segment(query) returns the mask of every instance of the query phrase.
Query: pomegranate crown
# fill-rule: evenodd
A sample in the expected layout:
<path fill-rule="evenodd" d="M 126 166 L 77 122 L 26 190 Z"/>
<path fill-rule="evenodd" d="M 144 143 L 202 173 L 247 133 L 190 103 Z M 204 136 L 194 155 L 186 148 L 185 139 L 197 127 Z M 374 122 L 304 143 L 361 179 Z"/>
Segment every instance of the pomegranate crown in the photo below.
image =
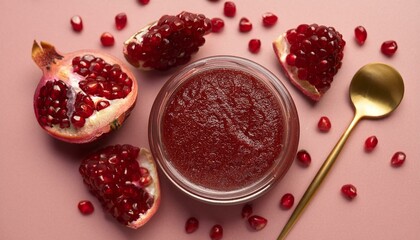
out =
<path fill-rule="evenodd" d="M 60 60 L 64 57 L 58 53 L 56 51 L 54 46 L 46 42 L 41 41 L 39 44 L 36 40 L 34 40 L 32 48 L 32 58 L 37 65 L 42 69 L 46 68 L 47 70 L 49 69 L 51 64 L 54 64 L 56 60 Z"/>

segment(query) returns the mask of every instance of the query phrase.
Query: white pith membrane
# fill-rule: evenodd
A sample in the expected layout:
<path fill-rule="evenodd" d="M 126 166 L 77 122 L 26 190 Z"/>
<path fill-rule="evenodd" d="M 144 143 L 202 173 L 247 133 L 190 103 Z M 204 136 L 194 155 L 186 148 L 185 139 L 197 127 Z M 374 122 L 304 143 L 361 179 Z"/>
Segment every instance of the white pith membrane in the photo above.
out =
<path fill-rule="evenodd" d="M 280 62 L 283 69 L 292 83 L 306 95 L 315 100 L 319 100 L 321 95 L 319 91 L 309 82 L 305 80 L 299 79 L 298 74 L 298 68 L 294 66 L 290 66 L 286 61 L 286 57 L 290 52 L 290 45 L 288 41 L 285 33 L 284 33 L 276 39 L 273 43 L 274 49 L 277 57 Z"/>

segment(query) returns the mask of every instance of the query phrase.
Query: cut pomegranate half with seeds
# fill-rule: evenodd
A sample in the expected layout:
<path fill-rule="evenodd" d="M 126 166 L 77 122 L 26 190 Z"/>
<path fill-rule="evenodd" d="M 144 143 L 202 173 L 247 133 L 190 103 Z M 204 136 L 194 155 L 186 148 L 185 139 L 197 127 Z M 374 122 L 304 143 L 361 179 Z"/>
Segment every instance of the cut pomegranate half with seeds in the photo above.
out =
<path fill-rule="evenodd" d="M 94 208 L 93 204 L 89 201 L 85 200 L 78 202 L 78 208 L 80 212 L 84 215 L 88 215 L 93 213 L 94 212 Z"/>
<path fill-rule="evenodd" d="M 306 96 L 315 101 L 319 101 L 330 87 L 334 77 L 340 68 L 341 68 L 345 43 L 341 34 L 332 27 L 328 27 L 316 24 L 300 24 L 297 28 L 289 30 L 277 38 L 273 43 L 273 47 L 276 55 L 281 65 L 283 70 L 290 81 Z"/>
<path fill-rule="evenodd" d="M 41 68 L 43 75 L 35 91 L 34 98 L 34 111 L 39 124 L 52 136 L 61 140 L 73 143 L 84 143 L 93 141 L 105 133 L 119 128 L 128 116 L 135 104 L 137 96 L 137 82 L 134 76 L 120 60 L 110 55 L 98 51 L 86 50 L 63 54 L 58 53 L 52 45 L 45 42 L 38 43 L 34 41 L 32 52 L 32 57 L 36 64 Z"/>
<path fill-rule="evenodd" d="M 191 233 L 195 232 L 198 228 L 199 227 L 199 223 L 198 219 L 194 217 L 189 217 L 191 218 L 187 219 L 185 226 L 185 230 L 187 233 Z"/>
<path fill-rule="evenodd" d="M 161 70 L 166 70 L 170 68 L 185 64 L 191 59 L 191 55 L 197 52 L 205 42 L 204 36 L 212 31 L 211 20 L 207 18 L 202 14 L 189 13 L 184 11 L 175 16 L 165 15 L 161 17 L 158 21 L 142 29 L 127 40 L 124 45 L 124 55 L 129 63 L 138 68 L 146 70 L 152 69 Z"/>
<path fill-rule="evenodd" d="M 83 160 L 80 166 L 79 171 L 83 178 L 83 181 L 91 193 L 99 199 L 104 209 L 108 212 L 121 223 L 131 228 L 139 228 L 149 221 L 159 208 L 160 200 L 160 190 L 159 179 L 157 173 L 156 164 L 149 150 L 125 144 L 126 145 L 119 145 L 109 146 L 92 153 Z"/>
<path fill-rule="evenodd" d="M 248 218 L 248 220 L 249 225 L 253 228 L 253 229 L 258 231 L 263 229 L 267 224 L 267 219 L 258 215 L 254 215 Z"/>
<path fill-rule="evenodd" d="M 357 195 L 357 190 L 355 186 L 351 184 L 346 184 L 342 186 L 341 191 L 344 196 L 348 199 L 350 200 L 354 199 Z"/>

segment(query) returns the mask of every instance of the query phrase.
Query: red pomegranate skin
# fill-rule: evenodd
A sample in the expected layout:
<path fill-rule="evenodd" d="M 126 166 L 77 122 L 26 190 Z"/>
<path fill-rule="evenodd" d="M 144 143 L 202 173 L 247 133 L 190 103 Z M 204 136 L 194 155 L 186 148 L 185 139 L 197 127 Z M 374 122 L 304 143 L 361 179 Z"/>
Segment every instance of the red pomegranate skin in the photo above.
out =
<path fill-rule="evenodd" d="M 174 94 L 163 115 L 163 142 L 172 163 L 179 172 L 192 182 L 201 186 L 217 190 L 233 190 L 256 181 L 262 177 L 273 165 L 281 151 L 284 127 L 281 107 L 272 92 L 262 83 L 252 75 L 239 70 L 229 69 L 212 69 L 193 75 Z"/>

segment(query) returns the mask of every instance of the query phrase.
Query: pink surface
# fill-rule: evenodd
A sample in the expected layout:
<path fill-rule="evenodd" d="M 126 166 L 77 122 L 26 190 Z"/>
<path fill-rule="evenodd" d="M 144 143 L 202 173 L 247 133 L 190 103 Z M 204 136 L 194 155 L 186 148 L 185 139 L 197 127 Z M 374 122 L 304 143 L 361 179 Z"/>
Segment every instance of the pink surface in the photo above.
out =
<path fill-rule="evenodd" d="M 152 0 L 149 5 L 141 6 L 135 0 L 113 1 L 109 0 L 71 1 L 37 0 L 33 1 L 0 1 L 2 30 L 0 47 L 2 72 L 0 132 L 1 161 L 0 176 L 0 239 L 9 240 L 38 239 L 104 239 L 208 239 L 209 228 L 216 223 L 222 224 L 225 231 L 224 239 L 275 239 L 292 212 L 280 209 L 278 204 L 282 195 L 291 192 L 299 199 L 319 167 L 351 120 L 353 112 L 348 99 L 348 85 L 354 73 L 364 64 L 378 61 L 390 64 L 399 70 L 405 81 L 405 96 L 398 110 L 386 119 L 361 122 L 348 141 L 330 175 L 289 236 L 289 240 L 312 239 L 419 239 L 420 207 L 418 203 L 420 196 L 420 169 L 418 140 L 420 136 L 420 110 L 418 106 L 420 85 L 418 59 L 420 59 L 418 21 L 420 14 L 420 1 L 408 0 L 403 2 L 374 0 L 334 1 L 278 1 L 274 0 L 258 1 L 235 0 L 238 10 L 236 18 L 228 19 L 222 15 L 223 1 L 192 0 L 174 1 Z M 222 17 L 226 24 L 224 31 L 207 37 L 207 43 L 193 59 L 220 54 L 230 54 L 249 58 L 267 67 L 283 81 L 295 100 L 301 123 L 301 139 L 299 148 L 308 150 L 312 156 L 313 163 L 306 169 L 294 164 L 283 180 L 267 194 L 253 202 L 255 213 L 269 219 L 266 228 L 259 232 L 251 231 L 240 216 L 241 206 L 209 206 L 188 198 L 176 189 L 162 176 L 162 204 L 156 216 L 140 230 L 132 230 L 121 226 L 105 215 L 96 199 L 88 193 L 78 172 L 80 159 L 95 148 L 107 144 L 126 143 L 148 147 L 147 122 L 152 102 L 160 88 L 173 72 L 161 73 L 148 73 L 136 72 L 140 89 L 137 106 L 123 128 L 104 139 L 89 145 L 70 145 L 53 139 L 43 132 L 35 120 L 32 107 L 33 93 L 41 73 L 29 56 L 33 39 L 51 42 L 64 52 L 87 48 L 100 49 L 99 36 L 104 31 L 109 31 L 116 36 L 116 46 L 103 50 L 123 59 L 121 43 L 141 27 L 167 13 L 176 14 L 182 10 L 203 13 L 210 17 Z M 312 104 L 284 79 L 270 44 L 280 33 L 301 23 L 315 23 L 334 26 L 341 32 L 347 42 L 343 66 L 336 76 L 332 87 L 319 103 Z M 384 57 L 379 51 L 382 41 L 395 39 L 400 46 L 393 58 Z M 350 203 L 340 195 L 340 187 L 350 182 L 358 188 L 359 196 Z M 97 208 L 93 215 L 85 217 L 78 212 L 77 203 L 83 199 L 90 199 Z M 279 16 L 279 22 L 269 30 L 261 26 L 261 15 L 268 10 Z M 360 47 L 354 42 L 353 29 L 358 25 L 366 26 L 368 38 L 364 46 Z M 390 158 L 395 151 L 404 151 L 407 155 L 407 162 L 399 169 L 390 167 Z M 200 229 L 189 236 L 184 231 L 185 219 L 195 215 L 200 221 Z M 122 31 L 114 30 L 114 16 L 120 12 L 127 12 L 129 25 Z M 83 32 L 77 34 L 71 30 L 69 20 L 76 13 L 83 17 L 85 25 Z M 241 16 L 247 16 L 254 24 L 254 29 L 248 34 L 239 33 L 237 25 Z M 331 119 L 333 126 L 329 133 L 318 133 L 316 123 L 323 114 Z M 375 134 L 379 140 L 377 148 L 370 154 L 363 150 L 364 139 Z M 263 44 L 260 53 L 251 55 L 246 48 L 250 38 L 260 38 Z"/>

